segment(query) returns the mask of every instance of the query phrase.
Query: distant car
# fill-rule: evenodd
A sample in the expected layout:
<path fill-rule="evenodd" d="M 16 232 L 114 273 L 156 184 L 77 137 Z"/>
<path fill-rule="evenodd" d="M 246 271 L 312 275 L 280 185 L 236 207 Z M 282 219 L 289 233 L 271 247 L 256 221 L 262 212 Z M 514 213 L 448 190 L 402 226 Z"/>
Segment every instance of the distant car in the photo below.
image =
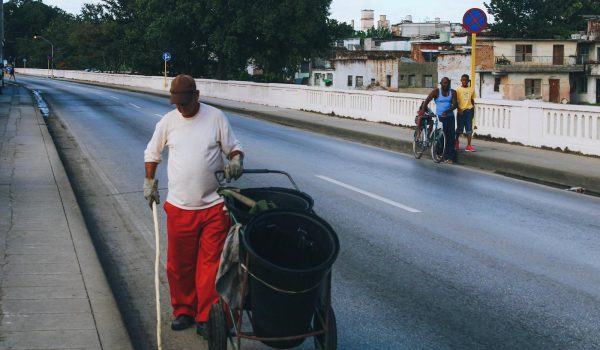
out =
<path fill-rule="evenodd" d="M 102 72 L 98 69 L 96 68 L 87 68 L 83 70 L 87 72 L 99 73 Z"/>

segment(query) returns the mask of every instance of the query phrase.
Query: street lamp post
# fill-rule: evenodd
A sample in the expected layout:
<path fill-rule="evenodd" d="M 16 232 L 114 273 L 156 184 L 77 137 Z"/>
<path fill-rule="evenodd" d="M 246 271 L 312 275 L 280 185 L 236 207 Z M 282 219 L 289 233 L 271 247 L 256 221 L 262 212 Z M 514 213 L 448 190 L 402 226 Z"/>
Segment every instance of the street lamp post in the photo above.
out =
<path fill-rule="evenodd" d="M 41 39 L 46 42 L 51 46 L 51 55 L 49 60 L 48 61 L 48 69 L 51 71 L 50 76 L 53 77 L 53 68 L 54 50 L 53 46 L 54 47 L 53 43 L 48 40 L 42 36 L 38 35 L 34 35 L 34 39 Z"/>

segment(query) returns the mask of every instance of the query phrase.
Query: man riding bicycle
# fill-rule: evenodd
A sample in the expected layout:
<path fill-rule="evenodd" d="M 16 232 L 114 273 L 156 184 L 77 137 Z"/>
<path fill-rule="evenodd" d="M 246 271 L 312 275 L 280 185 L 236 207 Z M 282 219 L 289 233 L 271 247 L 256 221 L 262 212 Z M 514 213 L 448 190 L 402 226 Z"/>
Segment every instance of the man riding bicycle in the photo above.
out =
<path fill-rule="evenodd" d="M 446 145 L 444 153 L 444 158 L 445 162 L 451 164 L 455 162 L 457 156 L 455 148 L 454 150 L 455 130 L 455 122 L 454 111 L 457 107 L 457 95 L 456 91 L 450 88 L 450 79 L 445 77 L 440 81 L 441 88 L 432 90 L 424 102 L 423 102 L 419 111 L 418 125 L 420 125 L 421 118 L 431 100 L 435 100 L 436 104 L 436 113 L 443 125 L 443 129 L 445 136 L 445 141 Z"/>

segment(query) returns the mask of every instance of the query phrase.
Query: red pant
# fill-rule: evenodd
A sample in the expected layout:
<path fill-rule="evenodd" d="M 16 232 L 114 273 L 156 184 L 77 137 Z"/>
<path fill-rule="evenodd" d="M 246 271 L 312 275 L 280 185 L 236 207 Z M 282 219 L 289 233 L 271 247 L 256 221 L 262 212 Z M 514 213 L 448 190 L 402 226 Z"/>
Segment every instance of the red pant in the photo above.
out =
<path fill-rule="evenodd" d="M 218 295 L 215 289 L 215 280 L 225 239 L 231 225 L 231 221 L 222 203 L 206 209 L 198 210 L 186 210 L 178 208 L 167 202 L 163 205 L 167 215 L 168 244 L 167 259 L 167 275 L 169 283 L 174 317 L 184 314 L 195 317 L 197 322 L 207 322 L 211 306 L 218 301 Z"/>

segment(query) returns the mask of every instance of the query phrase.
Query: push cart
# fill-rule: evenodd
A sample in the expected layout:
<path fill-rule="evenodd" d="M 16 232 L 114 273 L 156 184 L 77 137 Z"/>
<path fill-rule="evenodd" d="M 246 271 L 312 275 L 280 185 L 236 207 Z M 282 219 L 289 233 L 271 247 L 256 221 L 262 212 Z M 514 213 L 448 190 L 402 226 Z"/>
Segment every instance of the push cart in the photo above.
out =
<path fill-rule="evenodd" d="M 335 232 L 327 222 L 315 214 L 311 197 L 300 190 L 290 175 L 284 171 L 261 169 L 244 170 L 244 174 L 278 174 L 287 176 L 293 188 L 272 187 L 239 189 L 225 186 L 222 172 L 215 173 L 220 185 L 219 193 L 223 195 L 227 210 L 234 223 L 238 224 L 239 262 L 235 272 L 239 274 L 237 286 L 233 286 L 239 294 L 238 299 L 230 299 L 231 305 L 221 296 L 218 303 L 211 307 L 207 328 L 209 350 L 226 350 L 228 340 L 233 349 L 242 349 L 242 339 L 262 342 L 272 348 L 287 349 L 300 345 L 308 338 L 314 338 L 315 349 L 335 350 L 337 346 L 337 331 L 335 315 L 331 303 L 331 268 L 339 252 L 339 241 Z M 239 201 L 239 194 L 266 206 L 258 213 L 254 213 L 246 201 Z M 250 325 L 243 328 L 245 315 Z M 236 192 L 235 196 L 222 194 Z"/>

